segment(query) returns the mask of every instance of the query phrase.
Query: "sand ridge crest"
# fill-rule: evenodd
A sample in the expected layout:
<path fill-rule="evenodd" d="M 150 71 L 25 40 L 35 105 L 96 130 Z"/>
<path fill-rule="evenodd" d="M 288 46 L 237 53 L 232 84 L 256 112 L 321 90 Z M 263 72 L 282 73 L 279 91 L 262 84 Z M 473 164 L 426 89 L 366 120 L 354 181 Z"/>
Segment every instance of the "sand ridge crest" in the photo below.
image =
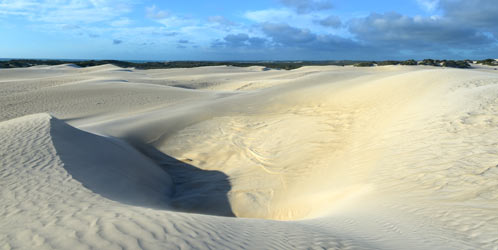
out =
<path fill-rule="evenodd" d="M 497 184 L 498 78 L 495 72 L 481 68 L 467 70 L 394 66 L 385 68 L 321 67 L 304 67 L 294 71 L 267 71 L 228 67 L 205 67 L 196 69 L 146 70 L 90 68 L 84 74 L 79 68 L 2 70 L 0 100 L 2 109 L 0 127 L 1 142 L 0 195 L 0 243 L 8 247 L 75 248 L 162 249 L 166 248 L 293 249 L 320 248 L 353 249 L 494 249 L 498 244 Z M 192 87 L 189 91 L 171 86 L 176 84 Z M 57 119 L 47 114 L 25 115 L 50 111 Z M 41 84 L 50 88 L 30 88 Z"/>

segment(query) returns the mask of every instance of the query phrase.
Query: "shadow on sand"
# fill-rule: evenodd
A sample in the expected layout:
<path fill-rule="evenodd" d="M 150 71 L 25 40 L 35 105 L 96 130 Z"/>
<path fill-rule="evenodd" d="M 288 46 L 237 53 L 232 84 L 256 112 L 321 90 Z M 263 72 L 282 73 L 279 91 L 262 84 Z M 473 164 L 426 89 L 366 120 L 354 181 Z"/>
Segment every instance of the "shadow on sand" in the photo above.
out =
<path fill-rule="evenodd" d="M 143 144 L 133 143 L 134 147 L 151 159 L 158 165 L 162 167 L 171 177 L 173 181 L 173 193 L 171 196 L 170 205 L 174 208 L 180 211 L 230 217 L 234 217 L 227 195 L 231 189 L 231 185 L 227 175 L 220 171 L 212 170 L 203 170 L 187 163 L 176 159 L 163 153 L 152 146 Z"/>
<path fill-rule="evenodd" d="M 111 200 L 132 205 L 194 213 L 234 217 L 227 195 L 231 188 L 228 176 L 219 171 L 211 171 L 203 170 L 169 156 L 148 145 L 136 143 L 129 144 L 121 140 L 96 135 L 75 128 L 55 118 L 51 122 L 51 127 L 50 131 L 54 147 L 67 172 L 76 180 L 93 192 Z"/>

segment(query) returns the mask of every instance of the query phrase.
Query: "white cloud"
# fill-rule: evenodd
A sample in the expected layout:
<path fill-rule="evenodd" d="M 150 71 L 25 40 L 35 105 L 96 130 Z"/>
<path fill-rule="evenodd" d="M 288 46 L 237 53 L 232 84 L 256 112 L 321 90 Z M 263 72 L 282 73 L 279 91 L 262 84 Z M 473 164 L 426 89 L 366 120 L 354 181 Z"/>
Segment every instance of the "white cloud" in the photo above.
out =
<path fill-rule="evenodd" d="M 439 4 L 439 0 L 417 0 L 417 4 L 418 3 L 420 7 L 422 7 L 425 11 L 432 12 L 436 10 Z"/>
<path fill-rule="evenodd" d="M 169 15 L 170 17 L 170 13 L 166 11 L 158 9 L 155 5 L 153 5 L 149 7 L 146 7 L 146 16 L 151 19 L 163 19 L 168 17 Z"/>
<path fill-rule="evenodd" d="M 27 15 L 34 9 L 39 5 L 39 3 L 35 1 L 25 0 L 0 0 L 0 15 Z"/>
<path fill-rule="evenodd" d="M 11 15 L 21 15 L 26 16 L 28 20 L 45 22 L 50 23 L 68 23 L 72 24 L 83 23 L 91 23 L 103 21 L 108 21 L 125 14 L 131 11 L 132 0 L 119 1 L 117 0 L 42 0 L 38 1 L 28 0 L 0 0 L 0 15 L 8 16 Z"/>
<path fill-rule="evenodd" d="M 338 28 L 341 27 L 342 23 L 339 17 L 337 16 L 331 15 L 323 19 L 320 19 L 316 20 L 316 22 L 323 26 L 328 27 L 334 28 Z"/>
<path fill-rule="evenodd" d="M 170 29 L 177 29 L 183 27 L 200 25 L 201 21 L 200 20 L 184 16 L 177 15 L 173 14 L 168 11 L 159 9 L 155 5 L 146 8 L 147 13 L 147 17 L 164 26 Z"/>
<path fill-rule="evenodd" d="M 209 18 L 208 16 L 208 21 L 214 23 L 221 25 L 228 26 L 233 26 L 237 24 L 230 20 L 222 16 L 210 16 Z"/>
<path fill-rule="evenodd" d="M 284 5 L 294 9 L 298 14 L 305 14 L 313 12 L 327 10 L 332 8 L 333 6 L 330 0 L 280 0 L 280 2 Z"/>
<path fill-rule="evenodd" d="M 286 9 L 263 9 L 265 10 L 251 11 L 247 11 L 243 16 L 250 20 L 261 23 L 266 22 L 280 22 L 285 20 L 286 21 L 290 19 L 291 17 L 295 16 L 294 13 Z"/>
<path fill-rule="evenodd" d="M 345 25 L 341 25 L 347 22 L 347 19 L 343 19 L 341 16 L 332 15 L 328 12 L 299 14 L 292 10 L 287 8 L 282 8 L 280 9 L 266 9 L 254 11 L 248 11 L 244 13 L 244 17 L 250 21 L 260 24 L 267 23 L 271 23 L 288 24 L 301 29 L 308 29 L 317 34 L 332 35 L 342 35 L 345 37 L 351 37 Z"/>
<path fill-rule="evenodd" d="M 252 34 L 255 32 L 251 32 L 251 26 L 245 25 L 242 23 L 236 23 L 222 16 L 212 16 L 205 18 L 199 18 L 192 16 L 177 14 L 172 13 L 166 10 L 162 10 L 154 6 L 146 8 L 147 13 L 147 17 L 151 19 L 157 23 L 162 25 L 162 27 L 178 34 L 178 38 L 191 41 L 197 44 L 210 44 L 212 40 L 220 37 L 224 37 L 230 33 L 234 32 Z"/>

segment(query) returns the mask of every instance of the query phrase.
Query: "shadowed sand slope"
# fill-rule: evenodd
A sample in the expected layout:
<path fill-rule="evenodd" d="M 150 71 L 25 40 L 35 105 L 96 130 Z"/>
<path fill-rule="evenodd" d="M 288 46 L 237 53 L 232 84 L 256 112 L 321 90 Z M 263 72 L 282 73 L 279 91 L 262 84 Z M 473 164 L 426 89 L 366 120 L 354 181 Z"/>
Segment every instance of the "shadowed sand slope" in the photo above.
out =
<path fill-rule="evenodd" d="M 331 237 L 326 233 L 319 233 L 312 237 L 306 235 L 306 229 L 298 225 L 289 227 L 271 221 L 230 219 L 231 218 L 172 212 L 179 209 L 208 214 L 232 215 L 226 199 L 221 198 L 229 190 L 224 175 L 216 171 L 203 171 L 153 150 L 142 148 L 152 157 L 160 162 L 164 169 L 157 166 L 125 143 L 78 130 L 47 114 L 35 114 L 0 123 L 1 148 L 2 152 L 0 174 L 1 180 L 0 241 L 4 248 L 38 249 L 66 249 L 70 248 L 93 249 L 124 249 L 229 248 L 300 248 L 314 245 L 331 247 L 354 246 L 366 249 L 367 243 L 355 243 L 337 236 Z M 172 179 L 163 170 L 170 170 Z M 290 235 L 293 241 L 286 241 Z"/>
<path fill-rule="evenodd" d="M 25 137 L 36 132 L 40 138 L 30 143 L 41 151 L 51 151 L 51 155 L 45 157 L 49 161 L 56 163 L 51 167 L 71 176 L 73 180 L 80 183 L 89 190 L 105 198 L 130 205 L 151 207 L 159 209 L 170 209 L 227 216 L 233 216 L 225 194 L 231 189 L 226 175 L 218 171 L 205 171 L 170 157 L 150 147 L 141 146 L 143 152 L 147 153 L 151 158 L 147 157 L 126 143 L 118 139 L 103 137 L 79 130 L 47 114 L 35 114 L 5 122 L 2 135 L 6 140 L 6 144 L 22 143 Z M 16 156 L 12 155 L 4 161 L 15 161 Z M 17 157 L 23 157 L 22 151 L 18 151 Z M 38 161 L 42 159 L 31 159 L 31 161 Z"/>
<path fill-rule="evenodd" d="M 0 104 L 3 108 L 2 119 L 22 117 L 0 123 L 1 149 L 0 190 L 0 244 L 10 247 L 135 249 L 196 248 L 232 249 L 498 249 L 498 143 L 498 74 L 488 69 L 469 70 L 401 66 L 364 68 L 342 67 L 305 67 L 291 71 L 262 71 L 256 67 L 245 69 L 226 67 L 143 71 L 131 69 L 124 71 L 108 65 L 85 69 L 66 67 L 29 69 L 6 71 L 4 79 L 0 79 Z M 46 114 L 20 116 L 48 110 L 62 120 Z M 69 92 L 72 98 L 59 97 Z"/>
<path fill-rule="evenodd" d="M 173 185 L 173 192 L 171 195 L 169 204 L 173 209 L 185 212 L 198 213 L 223 216 L 228 216 L 233 217 L 234 215 L 231 209 L 227 196 L 231 188 L 227 175 L 220 171 L 214 170 L 202 170 L 185 162 L 190 162 L 190 159 L 186 159 L 184 163 L 165 154 L 150 146 L 141 144 L 142 145 L 135 145 L 140 151 L 146 155 L 165 170 L 172 177 Z"/>
<path fill-rule="evenodd" d="M 6 145 L 11 145 L 10 154 L 3 158 L 3 171 L 16 171 L 7 167 L 11 161 L 27 160 L 32 166 L 17 165 L 19 171 L 26 171 L 40 174 L 52 171 L 60 173 L 52 178 L 56 178 L 62 175 L 70 175 L 73 180 L 78 182 L 93 192 L 109 199 L 133 205 L 160 207 L 165 206 L 172 191 L 172 181 L 169 175 L 149 159 L 137 152 L 125 143 L 117 140 L 98 136 L 76 129 L 47 114 L 36 114 L 12 120 L 2 124 L 2 137 Z M 42 152 L 45 154 L 31 157 L 29 151 Z M 16 150 L 12 146 L 17 143 L 25 146 L 20 150 Z M 36 163 L 48 163 L 45 170 L 41 165 Z"/>

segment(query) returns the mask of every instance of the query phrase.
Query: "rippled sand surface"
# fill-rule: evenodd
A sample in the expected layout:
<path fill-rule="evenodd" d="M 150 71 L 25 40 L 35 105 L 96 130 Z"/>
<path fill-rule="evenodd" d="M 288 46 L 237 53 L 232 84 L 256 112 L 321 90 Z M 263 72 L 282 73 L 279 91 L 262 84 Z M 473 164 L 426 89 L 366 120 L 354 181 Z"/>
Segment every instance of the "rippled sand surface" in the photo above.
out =
<path fill-rule="evenodd" d="M 239 68 L 222 66 L 186 69 L 136 70 L 107 65 L 85 68 L 64 65 L 0 70 L 0 248 L 7 249 L 345 249 L 498 249 L 498 74 L 490 68 L 454 69 L 419 66 L 394 66 L 363 68 L 327 66 L 301 68 L 294 70 L 264 70 L 260 67 Z"/>

